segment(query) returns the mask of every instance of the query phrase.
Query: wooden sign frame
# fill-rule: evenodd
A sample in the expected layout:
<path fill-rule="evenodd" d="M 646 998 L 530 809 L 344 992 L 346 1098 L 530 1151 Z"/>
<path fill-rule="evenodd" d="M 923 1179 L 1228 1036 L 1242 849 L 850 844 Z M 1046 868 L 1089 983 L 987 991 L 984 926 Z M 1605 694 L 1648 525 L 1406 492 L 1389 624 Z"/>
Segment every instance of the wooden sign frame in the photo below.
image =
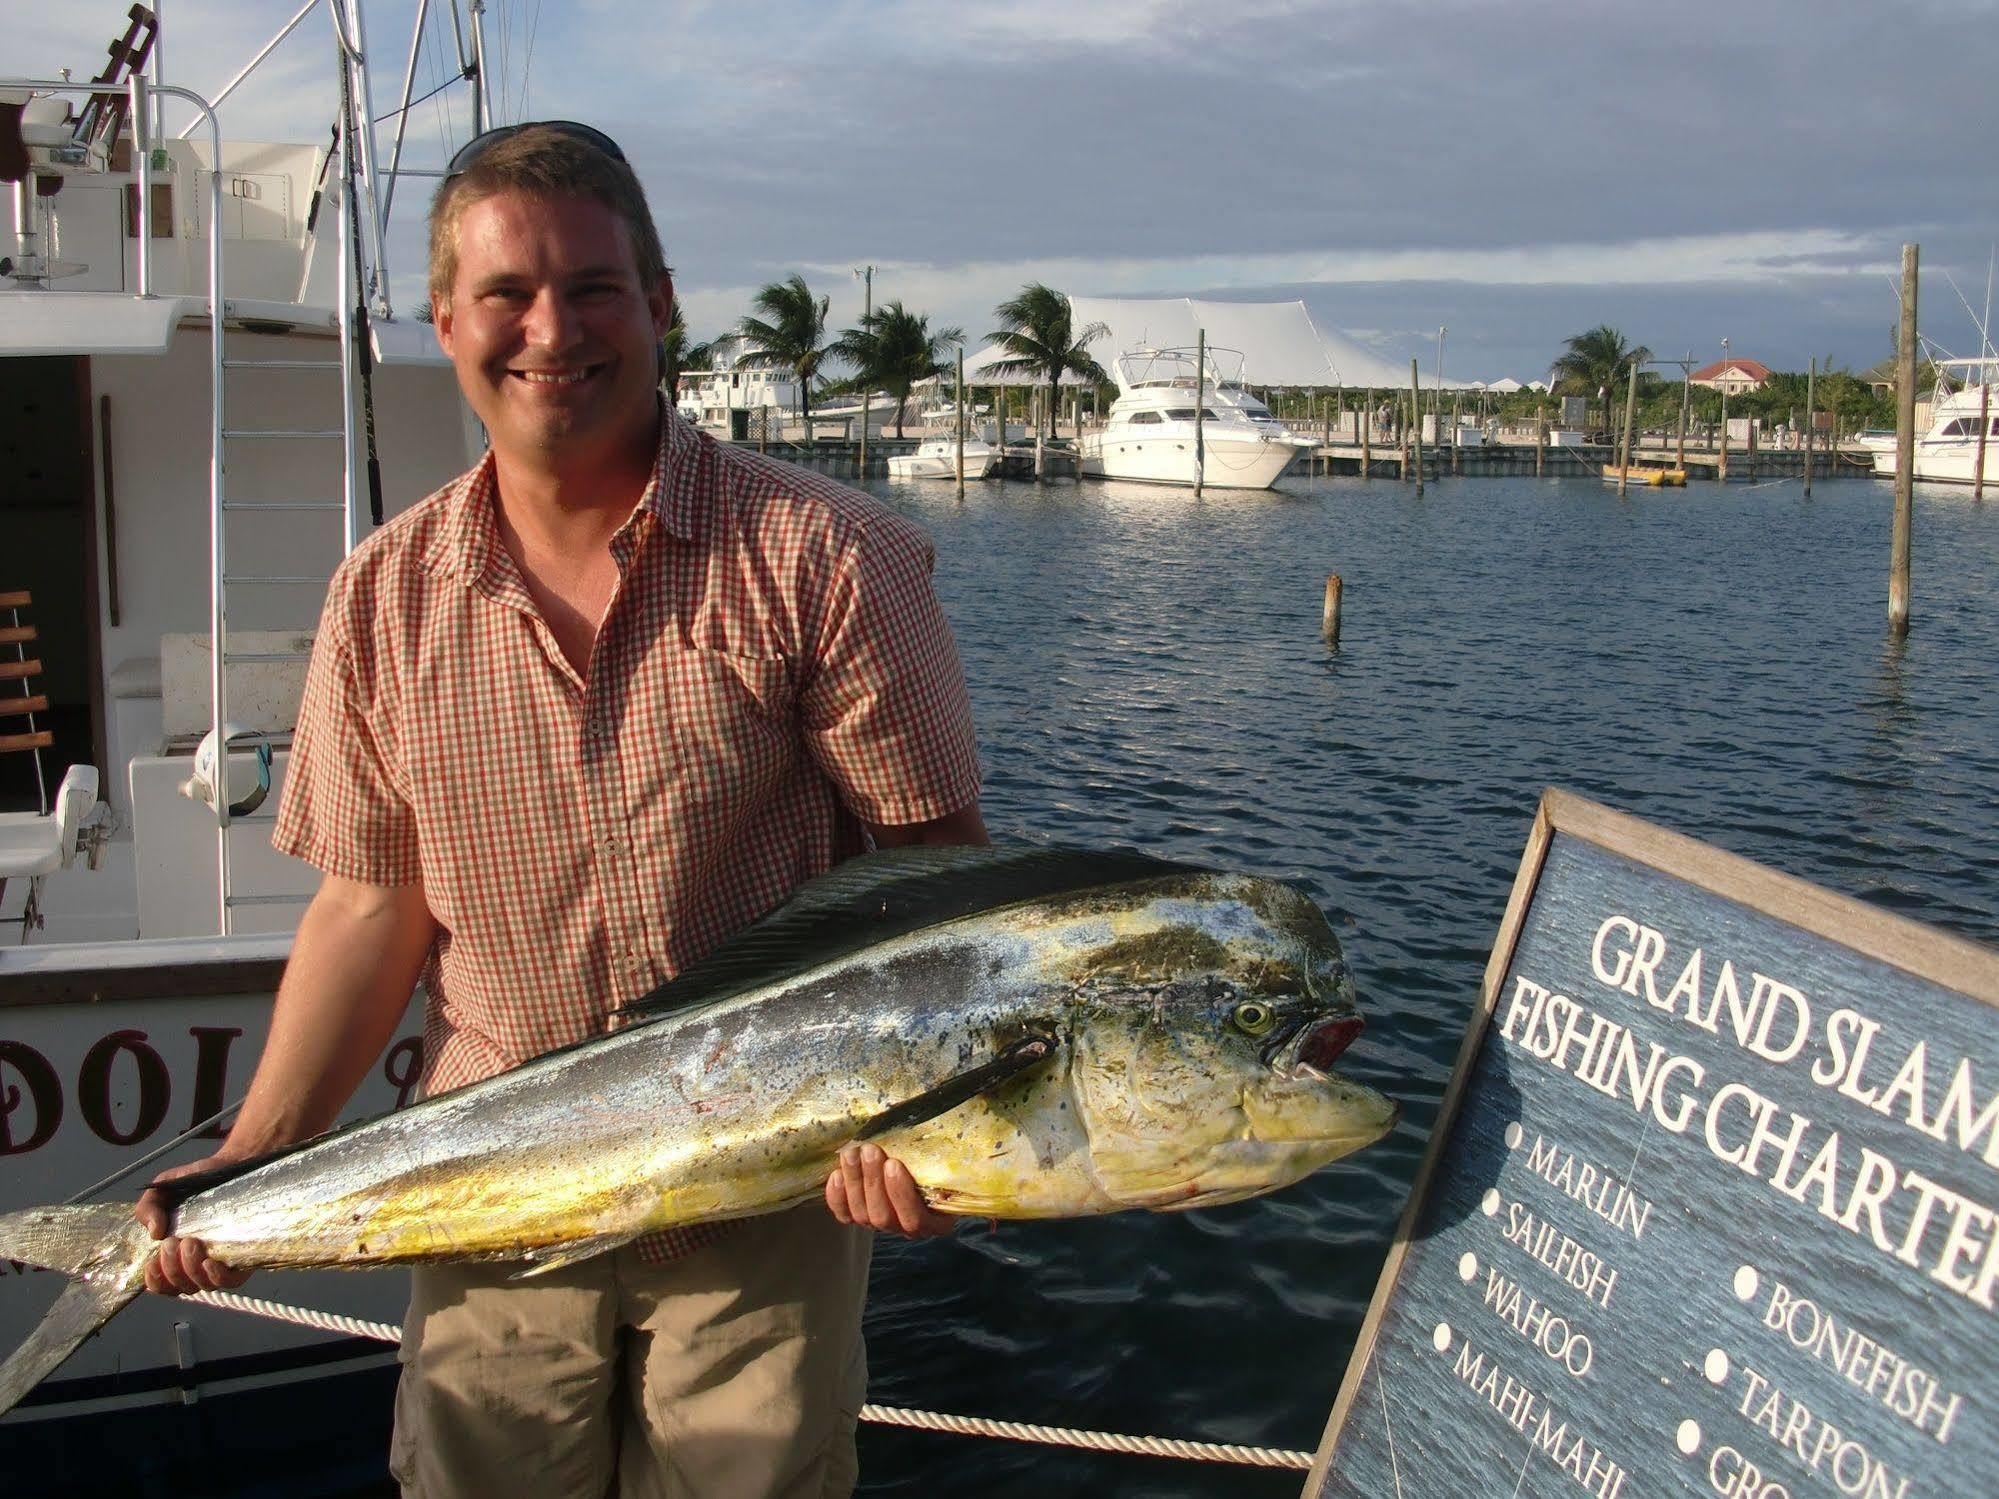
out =
<path fill-rule="evenodd" d="M 1601 805 L 1555 787 L 1543 793 L 1484 975 L 1479 1003 L 1470 1020 L 1424 1154 L 1302 1493 L 1316 1497 L 1332 1468 L 1339 1441 L 1371 1361 L 1385 1313 L 1394 1294 L 1440 1163 L 1449 1149 L 1467 1081 L 1481 1052 L 1556 833 L 1581 840 L 1652 870 L 1999 1010 L 1999 953 Z"/>

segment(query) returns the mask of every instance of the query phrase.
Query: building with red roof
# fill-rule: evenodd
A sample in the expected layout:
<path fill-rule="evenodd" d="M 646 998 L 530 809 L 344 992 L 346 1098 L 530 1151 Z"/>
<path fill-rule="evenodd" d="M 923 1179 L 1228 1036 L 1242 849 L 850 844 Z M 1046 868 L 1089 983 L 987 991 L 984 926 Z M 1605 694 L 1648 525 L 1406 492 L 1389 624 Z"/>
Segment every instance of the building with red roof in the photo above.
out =
<path fill-rule="evenodd" d="M 1735 394 L 1761 389 L 1771 378 L 1772 372 L 1766 365 L 1754 360 L 1736 356 L 1707 365 L 1690 375 L 1690 384 Z"/>

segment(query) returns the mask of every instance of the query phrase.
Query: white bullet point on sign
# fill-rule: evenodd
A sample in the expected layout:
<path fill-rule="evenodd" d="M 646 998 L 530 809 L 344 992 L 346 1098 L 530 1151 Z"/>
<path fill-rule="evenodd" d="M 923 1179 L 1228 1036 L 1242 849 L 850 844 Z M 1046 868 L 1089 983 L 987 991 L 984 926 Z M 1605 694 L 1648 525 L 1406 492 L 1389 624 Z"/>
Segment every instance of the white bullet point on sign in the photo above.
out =
<path fill-rule="evenodd" d="M 1736 1272 L 1733 1283 L 1733 1288 L 1738 1299 L 1747 1302 L 1756 1296 L 1759 1284 L 1758 1272 L 1753 1266 L 1743 1265 Z"/>
<path fill-rule="evenodd" d="M 1497 1189 L 1488 1189 L 1483 1196 L 1481 1203 L 1481 1211 L 1488 1217 L 1496 1215 L 1501 1204 L 1501 1197 Z"/>
<path fill-rule="evenodd" d="M 1704 1371 L 1707 1378 L 1713 1384 L 1720 1385 L 1726 1383 L 1730 1369 L 1730 1361 L 1726 1352 L 1718 1348 L 1709 1351 L 1704 1364 Z"/>
<path fill-rule="evenodd" d="M 1701 1441 L 1701 1430 L 1695 1421 L 1688 1419 L 1679 1424 L 1676 1434 L 1676 1443 L 1681 1454 L 1691 1455 L 1698 1451 Z"/>
<path fill-rule="evenodd" d="M 1444 1322 L 1439 1322 L 1436 1326 L 1433 1333 L 1433 1345 L 1438 1352 L 1447 1352 L 1452 1345 L 1453 1334 L 1449 1324 Z"/>
<path fill-rule="evenodd" d="M 1505 1129 L 1504 1134 L 1505 1144 L 1509 1150 L 1518 1149 L 1523 1139 L 1523 1131 L 1521 1125 L 1516 1121 L 1508 1124 Z"/>
<path fill-rule="evenodd" d="M 1468 1282 L 1474 1279 L 1478 1272 L 1478 1263 L 1475 1253 L 1467 1252 L 1461 1256 L 1458 1267 L 1461 1280 Z"/>

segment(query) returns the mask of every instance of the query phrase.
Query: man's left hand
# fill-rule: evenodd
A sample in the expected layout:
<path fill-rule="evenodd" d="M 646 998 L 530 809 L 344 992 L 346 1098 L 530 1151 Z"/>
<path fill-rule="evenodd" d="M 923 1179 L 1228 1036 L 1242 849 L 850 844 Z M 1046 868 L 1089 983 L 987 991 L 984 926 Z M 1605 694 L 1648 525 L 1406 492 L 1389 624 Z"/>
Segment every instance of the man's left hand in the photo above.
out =
<path fill-rule="evenodd" d="M 830 1212 L 841 1223 L 897 1233 L 912 1239 L 946 1236 L 956 1230 L 957 1218 L 929 1208 L 908 1170 L 873 1143 L 846 1146 L 826 1184 L 825 1199 Z"/>

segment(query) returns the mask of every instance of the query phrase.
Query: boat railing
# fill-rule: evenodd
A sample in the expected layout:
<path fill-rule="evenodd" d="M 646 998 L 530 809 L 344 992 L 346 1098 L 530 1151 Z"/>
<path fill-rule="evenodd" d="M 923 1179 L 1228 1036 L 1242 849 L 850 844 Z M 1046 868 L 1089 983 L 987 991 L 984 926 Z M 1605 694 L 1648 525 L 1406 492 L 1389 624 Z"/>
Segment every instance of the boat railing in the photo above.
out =
<path fill-rule="evenodd" d="M 227 484 L 226 445 L 232 441 L 310 438 L 341 442 L 343 481 L 340 499 L 317 504 L 343 513 L 343 553 L 363 535 L 354 385 L 358 272 L 355 257 L 356 157 L 348 132 L 343 132 L 336 203 L 339 254 L 338 357 L 330 360 L 253 360 L 227 357 L 221 131 L 213 102 L 187 87 L 155 83 L 137 73 L 119 82 L 77 82 L 61 79 L 0 78 L 0 88 L 46 97 L 126 98 L 134 184 L 140 205 L 149 204 L 154 141 L 152 108 L 161 97 L 191 105 L 208 138 L 205 291 L 195 299 L 207 322 L 209 390 L 209 727 L 215 749 L 214 795 L 219 932 L 226 937 L 234 931 L 234 913 L 243 907 L 302 903 L 305 896 L 238 892 L 233 885 L 229 829 L 236 816 L 229 791 L 229 668 L 273 659 L 270 651 L 233 651 L 230 644 L 230 588 L 325 584 L 324 576 L 231 573 L 229 566 L 229 518 L 232 511 L 292 510 L 298 502 L 279 505 L 231 502 Z M 230 425 L 227 378 L 229 369 L 309 369 L 340 371 L 342 415 L 339 424 L 313 429 L 234 428 Z M 106 290 L 68 295 L 153 301 L 150 234 L 136 235 L 136 293 Z"/>

